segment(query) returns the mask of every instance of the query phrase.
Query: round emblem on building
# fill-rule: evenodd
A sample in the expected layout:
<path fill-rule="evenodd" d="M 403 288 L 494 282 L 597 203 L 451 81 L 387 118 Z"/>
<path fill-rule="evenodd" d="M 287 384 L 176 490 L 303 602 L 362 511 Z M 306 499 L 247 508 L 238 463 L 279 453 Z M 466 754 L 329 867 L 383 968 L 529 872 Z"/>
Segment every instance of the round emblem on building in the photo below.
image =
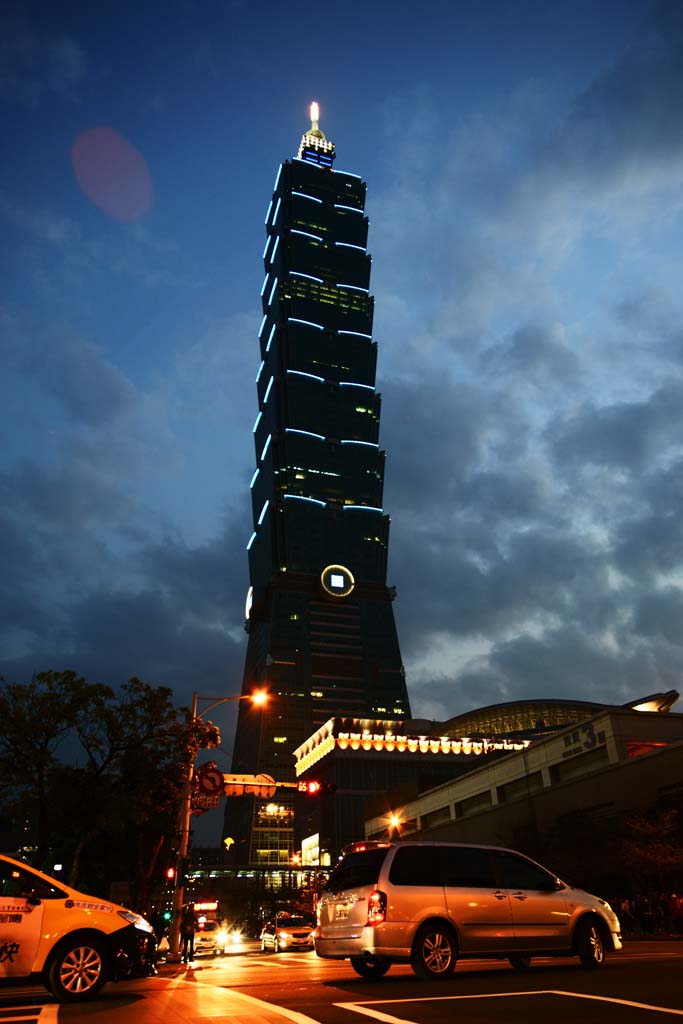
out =
<path fill-rule="evenodd" d="M 355 585 L 355 581 L 351 571 L 340 565 L 328 565 L 321 574 L 321 583 L 325 591 L 332 596 L 340 598 L 347 597 L 352 591 Z"/>

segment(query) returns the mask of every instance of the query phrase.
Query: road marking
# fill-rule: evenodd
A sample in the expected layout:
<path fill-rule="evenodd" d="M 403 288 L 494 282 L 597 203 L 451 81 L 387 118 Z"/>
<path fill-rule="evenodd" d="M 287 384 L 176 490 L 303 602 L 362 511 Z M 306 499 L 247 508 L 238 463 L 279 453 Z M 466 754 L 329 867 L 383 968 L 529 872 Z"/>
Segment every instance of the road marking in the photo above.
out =
<path fill-rule="evenodd" d="M 297 1024 L 320 1024 L 319 1021 L 297 1011 L 292 1010 L 261 1000 L 238 991 L 232 988 L 230 991 L 231 996 L 245 1002 L 249 1005 L 256 1007 L 265 1012 L 280 1015 Z"/>
<path fill-rule="evenodd" d="M 462 1000 L 509 998 L 521 996 L 549 995 L 598 1001 L 656 1012 L 668 1013 L 672 1015 L 683 1016 L 683 1010 L 651 1005 L 623 999 L 556 990 L 533 990 L 524 992 L 507 992 L 484 994 L 445 996 L 431 996 L 410 998 L 400 1000 L 401 1004 L 424 1002 L 436 1002 Z M 400 1018 L 369 1008 L 376 1005 L 384 1005 L 398 1002 L 398 1000 L 386 999 L 366 1001 L 360 1003 L 334 1003 L 335 1007 L 348 1010 L 388 1024 L 418 1024 L 405 1018 Z"/>

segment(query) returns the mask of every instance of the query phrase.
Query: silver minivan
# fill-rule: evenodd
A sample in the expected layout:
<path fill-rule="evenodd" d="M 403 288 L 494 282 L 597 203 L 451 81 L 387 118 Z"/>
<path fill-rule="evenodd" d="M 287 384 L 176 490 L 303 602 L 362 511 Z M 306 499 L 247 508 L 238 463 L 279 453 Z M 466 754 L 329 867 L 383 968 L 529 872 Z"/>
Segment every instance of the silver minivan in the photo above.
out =
<path fill-rule="evenodd" d="M 410 963 L 417 975 L 431 980 L 450 976 L 458 958 L 505 958 L 518 970 L 528 969 L 532 956 L 578 956 L 584 967 L 595 968 L 604 963 L 606 952 L 621 949 L 620 922 L 606 901 L 567 884 L 534 861 L 513 850 L 491 846 L 451 843 L 403 842 L 364 842 L 352 845 L 329 877 L 318 906 L 318 924 L 314 934 L 316 954 L 325 959 L 349 959 L 357 974 L 366 977 L 384 976 L 392 963 Z"/>

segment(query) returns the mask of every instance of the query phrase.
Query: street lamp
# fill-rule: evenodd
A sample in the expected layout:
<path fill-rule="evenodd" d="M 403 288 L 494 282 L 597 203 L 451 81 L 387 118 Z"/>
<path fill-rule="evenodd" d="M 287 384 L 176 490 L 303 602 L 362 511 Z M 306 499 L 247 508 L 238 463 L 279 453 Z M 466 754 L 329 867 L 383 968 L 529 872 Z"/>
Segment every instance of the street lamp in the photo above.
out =
<path fill-rule="evenodd" d="M 179 828 L 178 867 L 176 873 L 176 884 L 173 901 L 173 913 L 169 943 L 169 951 L 172 956 L 179 956 L 180 936 L 180 921 L 184 899 L 184 872 L 189 846 L 191 809 L 192 784 L 194 773 L 194 762 L 197 751 L 194 751 L 189 759 L 189 763 L 182 785 L 179 808 Z M 214 708 L 225 703 L 249 699 L 255 707 L 263 707 L 269 699 L 268 693 L 262 689 L 249 694 L 216 698 L 200 695 L 194 690 L 190 725 L 192 725 Z M 197 711 L 200 702 L 210 702 L 201 712 Z"/>

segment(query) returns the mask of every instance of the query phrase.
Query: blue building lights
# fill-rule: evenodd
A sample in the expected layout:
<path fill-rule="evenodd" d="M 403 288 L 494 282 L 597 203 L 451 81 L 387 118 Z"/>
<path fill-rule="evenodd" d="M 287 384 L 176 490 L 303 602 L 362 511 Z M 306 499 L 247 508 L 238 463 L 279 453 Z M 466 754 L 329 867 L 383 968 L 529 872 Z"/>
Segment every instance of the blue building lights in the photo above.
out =
<path fill-rule="evenodd" d="M 276 325 L 274 322 L 271 329 L 266 347 L 266 354 L 270 351 L 271 346 L 276 330 Z"/>
<path fill-rule="evenodd" d="M 303 371 L 292 369 L 288 369 L 287 372 L 288 375 L 294 375 L 303 377 L 311 379 L 323 383 L 325 382 L 325 378 L 320 376 Z"/>
<path fill-rule="evenodd" d="M 293 190 L 291 193 L 292 195 L 301 197 L 315 202 L 322 205 L 322 201 L 321 199 L 302 192 Z"/>
<path fill-rule="evenodd" d="M 306 496 L 287 494 L 282 495 L 286 501 L 298 501 L 311 503 L 322 507 L 326 507 L 326 502 Z"/>
<path fill-rule="evenodd" d="M 324 328 L 322 325 L 303 319 L 292 317 L 288 317 L 288 322 L 297 323 L 315 328 L 322 331 Z"/>

